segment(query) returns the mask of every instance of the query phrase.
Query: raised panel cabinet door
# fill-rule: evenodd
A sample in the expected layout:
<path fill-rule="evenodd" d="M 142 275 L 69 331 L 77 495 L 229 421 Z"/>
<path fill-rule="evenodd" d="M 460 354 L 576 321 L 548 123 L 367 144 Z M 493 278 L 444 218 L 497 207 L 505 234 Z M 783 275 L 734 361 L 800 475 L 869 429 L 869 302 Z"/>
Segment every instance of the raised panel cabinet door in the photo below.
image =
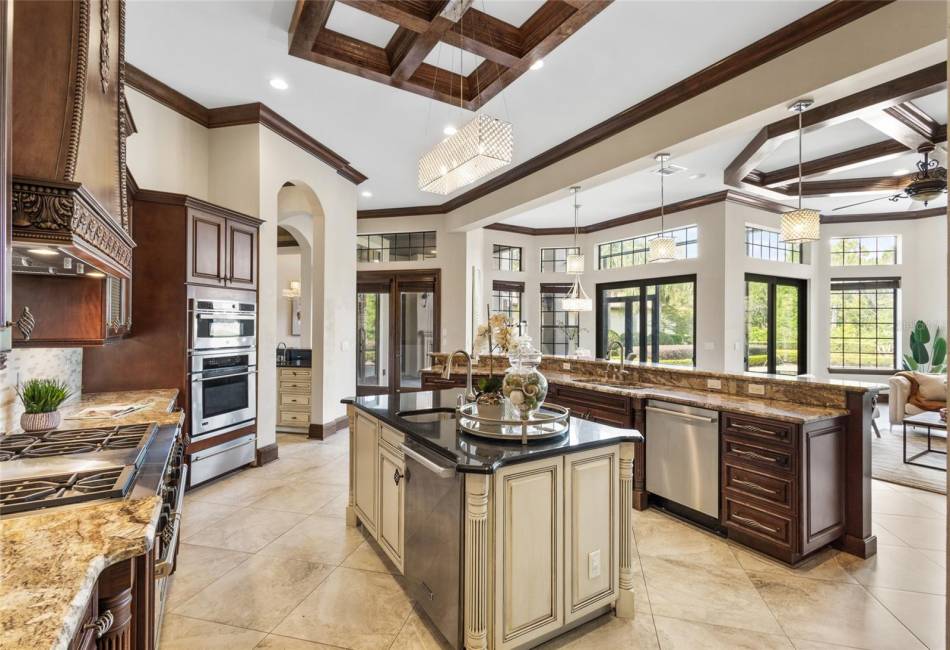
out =
<path fill-rule="evenodd" d="M 378 422 L 374 419 L 357 413 L 354 435 L 354 474 L 351 478 L 354 486 L 354 504 L 358 515 L 363 524 L 372 535 L 376 538 L 377 486 L 378 428 Z"/>
<path fill-rule="evenodd" d="M 222 217 L 203 213 L 190 209 L 189 214 L 188 247 L 189 265 L 188 281 L 194 283 L 223 285 L 225 273 L 225 258 L 226 220 Z"/>
<path fill-rule="evenodd" d="M 258 229 L 228 220 L 227 225 L 227 281 L 229 285 L 249 289 L 257 288 L 257 251 Z"/>
<path fill-rule="evenodd" d="M 619 580 L 619 446 L 614 446 L 572 454 L 565 457 L 565 519 L 564 523 L 565 565 L 565 623 L 573 621 L 616 599 Z"/>
<path fill-rule="evenodd" d="M 563 601 L 563 474 L 562 457 L 515 465 L 501 470 L 495 475 L 495 618 L 495 648 L 499 650 L 525 645 L 562 625 L 564 620 Z"/>
<path fill-rule="evenodd" d="M 404 528 L 404 461 L 381 445 L 379 451 L 379 497 L 378 540 L 380 545 L 401 572 L 403 568 Z"/>

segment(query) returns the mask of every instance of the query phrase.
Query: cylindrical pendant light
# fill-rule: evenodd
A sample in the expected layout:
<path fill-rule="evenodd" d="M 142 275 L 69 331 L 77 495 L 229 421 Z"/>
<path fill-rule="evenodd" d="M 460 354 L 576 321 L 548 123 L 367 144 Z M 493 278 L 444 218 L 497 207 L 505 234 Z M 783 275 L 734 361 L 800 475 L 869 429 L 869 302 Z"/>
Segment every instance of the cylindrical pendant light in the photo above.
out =
<path fill-rule="evenodd" d="M 665 198 L 664 189 L 665 165 L 670 157 L 670 153 L 659 153 L 654 157 L 660 164 L 660 168 L 659 172 L 661 181 L 661 203 L 660 207 L 661 213 L 661 225 L 660 234 L 649 241 L 648 258 L 648 262 L 653 263 L 662 263 L 672 261 L 676 259 L 676 244 L 675 239 L 665 236 L 664 220 L 665 214 Z"/>
<path fill-rule="evenodd" d="M 580 277 L 584 270 L 585 264 L 584 254 L 570 254 L 567 259 L 567 273 L 575 275 L 574 281 L 568 294 L 562 301 L 563 310 L 575 312 L 588 312 L 593 310 L 592 301 L 582 287 Z M 577 197 L 580 186 L 572 186 L 571 191 L 573 199 L 574 221 L 574 248 L 579 250 L 577 245 L 578 229 L 578 218 L 579 206 Z"/>
<path fill-rule="evenodd" d="M 820 211 L 802 208 L 802 185 L 803 181 L 802 166 L 802 113 L 814 103 L 812 99 L 802 99 L 791 105 L 788 109 L 798 112 L 798 142 L 799 146 L 798 157 L 798 195 L 798 209 L 783 214 L 781 220 L 781 240 L 786 243 L 799 244 L 820 240 Z"/>

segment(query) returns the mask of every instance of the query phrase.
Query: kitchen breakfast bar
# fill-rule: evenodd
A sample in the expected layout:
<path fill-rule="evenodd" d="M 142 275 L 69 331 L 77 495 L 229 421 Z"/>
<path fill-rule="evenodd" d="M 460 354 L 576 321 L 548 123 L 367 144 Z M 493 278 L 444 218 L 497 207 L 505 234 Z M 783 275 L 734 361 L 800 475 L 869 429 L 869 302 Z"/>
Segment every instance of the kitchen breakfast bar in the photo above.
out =
<path fill-rule="evenodd" d="M 632 515 L 635 463 L 642 460 L 643 439 L 639 432 L 572 417 L 567 432 L 555 437 L 526 444 L 477 437 L 458 431 L 455 408 L 462 389 L 368 396 L 347 400 L 350 437 L 349 525 L 361 524 L 405 577 L 410 593 L 453 647 L 506 649 L 532 646 L 614 609 L 618 617 L 634 616 Z"/>

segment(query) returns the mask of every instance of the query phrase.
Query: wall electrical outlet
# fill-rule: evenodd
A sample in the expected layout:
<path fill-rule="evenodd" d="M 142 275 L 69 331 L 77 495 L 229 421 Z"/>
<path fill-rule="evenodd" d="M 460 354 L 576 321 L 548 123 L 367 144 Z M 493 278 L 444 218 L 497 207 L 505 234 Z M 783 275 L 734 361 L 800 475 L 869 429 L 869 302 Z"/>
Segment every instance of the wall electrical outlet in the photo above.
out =
<path fill-rule="evenodd" d="M 749 394 L 758 395 L 765 395 L 765 386 L 761 384 L 754 384 L 750 383 L 748 386 L 748 390 Z"/>
<path fill-rule="evenodd" d="M 563 362 L 561 365 L 562 370 L 566 370 L 567 371 L 571 370 L 571 364 L 568 362 Z"/>
<path fill-rule="evenodd" d="M 599 577 L 601 573 L 601 552 L 599 549 L 588 554 L 588 575 L 590 579 L 593 579 Z"/>
<path fill-rule="evenodd" d="M 718 379 L 714 379 L 708 378 L 706 384 L 707 382 L 707 388 L 712 389 L 721 390 L 722 386 L 722 381 Z"/>

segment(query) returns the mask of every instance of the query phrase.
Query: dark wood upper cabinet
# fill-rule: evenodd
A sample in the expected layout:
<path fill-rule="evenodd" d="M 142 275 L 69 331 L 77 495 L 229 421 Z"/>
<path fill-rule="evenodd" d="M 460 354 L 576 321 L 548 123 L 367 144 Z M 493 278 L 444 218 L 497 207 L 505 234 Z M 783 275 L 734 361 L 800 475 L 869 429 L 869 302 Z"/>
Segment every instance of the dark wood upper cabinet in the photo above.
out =
<path fill-rule="evenodd" d="M 225 285 L 227 230 L 227 218 L 191 209 L 188 212 L 188 233 L 189 271 L 187 281 L 191 283 Z"/>
<path fill-rule="evenodd" d="M 257 268 L 258 228 L 233 221 L 227 221 L 227 284 L 236 288 L 253 289 L 257 288 Z"/>

